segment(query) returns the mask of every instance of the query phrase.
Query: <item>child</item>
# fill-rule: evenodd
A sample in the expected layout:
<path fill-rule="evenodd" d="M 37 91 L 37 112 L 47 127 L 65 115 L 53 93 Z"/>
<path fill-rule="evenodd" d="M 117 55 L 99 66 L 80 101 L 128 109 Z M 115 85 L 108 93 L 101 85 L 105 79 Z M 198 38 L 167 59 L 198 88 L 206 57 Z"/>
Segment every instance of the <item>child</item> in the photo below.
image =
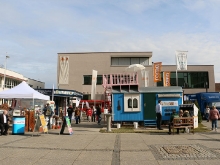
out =
<path fill-rule="evenodd" d="M 92 111 L 90 107 L 87 111 L 88 121 L 91 122 L 92 112 Z"/>

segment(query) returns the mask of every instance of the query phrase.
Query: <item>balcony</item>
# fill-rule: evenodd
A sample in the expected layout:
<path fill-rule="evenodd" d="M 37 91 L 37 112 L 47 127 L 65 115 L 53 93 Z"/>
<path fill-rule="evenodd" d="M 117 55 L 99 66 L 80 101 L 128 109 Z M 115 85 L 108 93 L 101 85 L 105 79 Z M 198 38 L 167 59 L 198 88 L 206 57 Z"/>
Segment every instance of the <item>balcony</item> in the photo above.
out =
<path fill-rule="evenodd" d="M 121 92 L 123 90 L 128 91 L 133 90 L 137 91 L 138 89 L 138 74 L 136 73 L 121 73 L 123 74 L 117 73 L 119 74 L 103 74 L 103 84 L 102 84 L 105 89 L 110 89 L 119 90 Z"/>

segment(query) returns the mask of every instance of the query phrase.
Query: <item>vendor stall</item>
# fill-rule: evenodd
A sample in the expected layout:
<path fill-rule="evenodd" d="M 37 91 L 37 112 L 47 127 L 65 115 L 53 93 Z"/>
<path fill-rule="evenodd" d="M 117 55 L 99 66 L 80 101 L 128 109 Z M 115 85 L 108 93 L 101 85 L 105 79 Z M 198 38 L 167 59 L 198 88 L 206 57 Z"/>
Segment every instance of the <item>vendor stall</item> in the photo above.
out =
<path fill-rule="evenodd" d="M 5 99 L 32 99 L 32 104 L 34 104 L 30 107 L 18 107 L 17 111 L 18 110 L 22 110 L 34 109 L 35 101 L 38 100 L 43 100 L 47 101 L 50 100 L 50 97 L 42 94 L 30 87 L 27 83 L 23 81 L 23 82 L 18 85 L 15 87 L 11 89 L 0 92 L 0 98 Z M 20 114 L 20 117 L 13 116 L 18 119 L 14 120 L 13 121 L 12 126 L 14 130 L 14 133 L 18 133 L 20 134 L 24 133 L 25 128 L 24 130 L 25 125 L 23 123 L 30 123 L 23 120 L 24 117 L 25 119 L 25 114 L 24 113 Z M 17 131 L 17 124 L 20 123 L 21 123 L 20 121 L 22 118 L 22 124 L 19 125 L 20 126 L 22 125 L 22 128 L 19 127 L 20 132 Z M 32 126 L 34 124 L 33 122 Z M 18 121 L 19 120 L 19 123 Z M 29 129 L 29 126 L 28 127 Z"/>

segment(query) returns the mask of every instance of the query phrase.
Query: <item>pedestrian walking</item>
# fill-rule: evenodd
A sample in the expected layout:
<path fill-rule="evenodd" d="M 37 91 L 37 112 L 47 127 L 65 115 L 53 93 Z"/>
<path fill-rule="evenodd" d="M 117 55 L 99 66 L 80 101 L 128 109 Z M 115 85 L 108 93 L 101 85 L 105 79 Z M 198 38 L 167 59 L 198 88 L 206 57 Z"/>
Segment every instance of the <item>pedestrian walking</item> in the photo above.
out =
<path fill-rule="evenodd" d="M 74 111 L 71 105 L 70 104 L 67 110 L 68 116 L 71 124 L 72 114 L 73 116 L 73 111 Z"/>
<path fill-rule="evenodd" d="M 216 129 L 214 130 L 217 131 L 217 122 L 219 118 L 219 112 L 214 105 L 210 111 L 209 120 L 211 120 L 212 124 L 212 130 Z"/>
<path fill-rule="evenodd" d="M 101 121 L 102 120 L 101 115 L 101 108 L 99 104 L 96 109 L 97 109 L 96 113 L 99 126 Z"/>
<path fill-rule="evenodd" d="M 96 109 L 94 105 L 92 108 L 93 113 L 92 111 L 92 122 L 95 122 L 96 120 Z"/>
<path fill-rule="evenodd" d="M 156 109 L 154 110 L 156 110 L 157 124 L 157 129 L 160 130 L 164 130 L 161 128 L 162 116 L 162 107 L 161 103 L 162 105 L 161 100 L 158 100 L 158 104 L 156 105 Z"/>
<path fill-rule="evenodd" d="M 75 111 L 75 116 L 76 124 L 80 123 L 79 122 L 79 118 L 80 114 L 79 108 L 76 108 Z"/>
<path fill-rule="evenodd" d="M 209 122 L 209 118 L 210 110 L 209 106 L 207 104 L 205 111 L 205 115 L 207 122 Z"/>

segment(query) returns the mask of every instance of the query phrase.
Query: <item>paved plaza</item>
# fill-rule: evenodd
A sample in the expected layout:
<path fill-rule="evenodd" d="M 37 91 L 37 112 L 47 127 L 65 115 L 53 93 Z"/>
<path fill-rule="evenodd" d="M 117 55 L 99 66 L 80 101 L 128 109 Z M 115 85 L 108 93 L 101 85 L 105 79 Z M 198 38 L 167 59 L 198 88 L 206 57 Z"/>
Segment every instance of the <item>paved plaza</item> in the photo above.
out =
<path fill-rule="evenodd" d="M 165 132 L 157 133 L 122 133 L 118 134 L 114 133 L 99 133 L 99 129 L 106 126 L 105 124 L 97 125 L 97 123 L 88 122 L 84 122 L 77 125 L 73 123 L 74 134 L 69 136 L 66 128 L 64 135 L 59 135 L 59 130 L 50 130 L 48 134 L 39 134 L 35 133 L 34 136 L 29 132 L 24 135 L 16 135 L 0 136 L 0 165 L 7 165 L 13 164 L 20 165 L 49 165 L 47 164 L 56 165 L 120 165 L 148 164 L 157 165 L 176 165 L 180 164 L 195 165 L 201 164 L 220 165 L 220 132 L 211 132 L 190 134 L 184 133 L 169 135 Z M 211 128 L 210 122 L 202 122 L 209 128 Z"/>

